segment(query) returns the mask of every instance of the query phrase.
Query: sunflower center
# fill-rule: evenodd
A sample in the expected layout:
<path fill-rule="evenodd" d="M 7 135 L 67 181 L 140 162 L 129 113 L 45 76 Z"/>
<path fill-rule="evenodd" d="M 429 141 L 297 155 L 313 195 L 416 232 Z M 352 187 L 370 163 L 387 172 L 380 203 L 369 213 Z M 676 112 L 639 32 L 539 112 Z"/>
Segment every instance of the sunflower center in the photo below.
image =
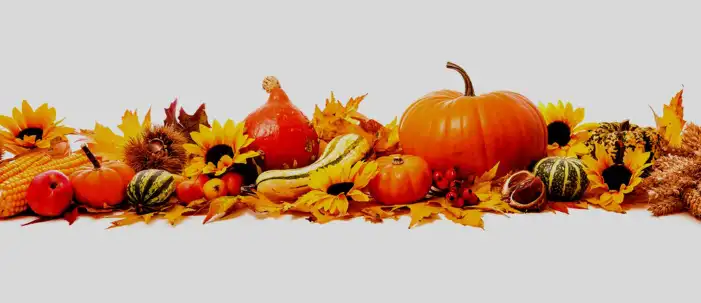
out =
<path fill-rule="evenodd" d="M 605 182 L 611 190 L 619 190 L 622 184 L 629 184 L 632 176 L 632 172 L 627 168 L 623 165 L 615 165 L 606 169 L 602 172 L 602 176 Z"/>
<path fill-rule="evenodd" d="M 223 156 L 227 155 L 233 158 L 234 157 L 234 153 L 233 148 L 227 145 L 220 144 L 212 147 L 207 151 L 205 157 L 206 163 L 212 162 L 211 163 L 217 164 L 219 161 Z"/>
<path fill-rule="evenodd" d="M 353 188 L 354 184 L 353 182 L 342 182 L 344 183 L 340 183 L 334 184 L 328 187 L 327 192 L 329 195 L 333 195 L 346 194 Z"/>
<path fill-rule="evenodd" d="M 548 144 L 559 143 L 557 144 L 561 146 L 565 146 L 569 143 L 570 139 L 571 133 L 570 127 L 565 123 L 560 121 L 555 121 L 557 122 L 550 123 L 547 128 L 548 132 Z"/>
<path fill-rule="evenodd" d="M 22 139 L 26 136 L 35 136 L 35 140 L 41 140 L 43 135 L 43 130 L 40 128 L 27 128 L 20 131 L 15 138 Z"/>

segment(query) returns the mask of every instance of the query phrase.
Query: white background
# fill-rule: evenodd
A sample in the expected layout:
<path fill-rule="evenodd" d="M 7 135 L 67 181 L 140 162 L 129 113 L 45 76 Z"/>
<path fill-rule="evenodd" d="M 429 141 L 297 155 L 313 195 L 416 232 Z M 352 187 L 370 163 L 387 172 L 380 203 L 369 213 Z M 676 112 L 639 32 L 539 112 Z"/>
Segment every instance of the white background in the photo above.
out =
<path fill-rule="evenodd" d="M 125 109 L 138 109 L 142 115 L 151 105 L 155 122 L 164 119 L 163 109 L 177 96 L 190 112 L 205 101 L 211 118 L 240 120 L 268 98 L 260 85 L 265 75 L 276 75 L 295 104 L 310 116 L 315 104 L 322 104 L 332 90 L 341 99 L 368 93 L 360 111 L 387 124 L 413 101 L 432 90 L 447 88 L 463 90 L 461 77 L 444 67 L 447 60 L 460 64 L 470 73 L 478 94 L 501 89 L 518 91 L 536 102 L 568 100 L 587 109 L 587 121 L 631 120 L 642 125 L 653 125 L 649 104 L 659 111 L 683 85 L 687 120 L 700 122 L 701 77 L 698 4 L 662 0 L 655 5 L 634 1 L 557 1 L 547 2 L 427 1 L 423 4 L 373 1 L 311 2 L 302 1 L 192 2 L 184 4 L 173 1 L 22 1 L 0 1 L 0 112 L 7 114 L 25 98 L 35 106 L 48 101 L 71 127 L 91 128 L 96 120 L 115 129 Z M 561 302 L 602 300 L 691 302 L 697 300 L 701 223 L 685 215 L 653 219 L 644 209 L 621 215 L 592 210 L 563 215 L 541 214 L 511 217 L 485 216 L 486 231 L 442 221 L 408 231 L 408 219 L 377 225 L 359 222 L 314 225 L 302 220 L 256 220 L 250 217 L 202 226 L 200 217 L 173 228 L 162 222 L 105 231 L 110 222 L 82 218 L 70 228 L 64 221 L 20 228 L 21 221 L 0 222 L 0 294 L 2 302 L 31 302 L 61 300 L 65 302 L 146 302 L 224 300 L 234 302 L 406 302 L 469 302 L 516 299 Z"/>

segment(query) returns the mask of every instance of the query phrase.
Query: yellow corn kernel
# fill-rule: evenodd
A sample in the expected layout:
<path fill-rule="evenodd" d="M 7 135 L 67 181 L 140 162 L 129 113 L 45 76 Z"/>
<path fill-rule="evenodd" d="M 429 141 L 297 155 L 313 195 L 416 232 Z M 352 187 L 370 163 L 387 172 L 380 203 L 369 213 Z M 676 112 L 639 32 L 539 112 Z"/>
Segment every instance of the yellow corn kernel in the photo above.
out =
<path fill-rule="evenodd" d="M 0 168 L 0 183 L 4 182 L 10 178 L 17 175 L 30 168 L 43 165 L 51 161 L 50 155 L 44 152 L 34 152 L 29 154 L 21 156 L 8 163 Z"/>

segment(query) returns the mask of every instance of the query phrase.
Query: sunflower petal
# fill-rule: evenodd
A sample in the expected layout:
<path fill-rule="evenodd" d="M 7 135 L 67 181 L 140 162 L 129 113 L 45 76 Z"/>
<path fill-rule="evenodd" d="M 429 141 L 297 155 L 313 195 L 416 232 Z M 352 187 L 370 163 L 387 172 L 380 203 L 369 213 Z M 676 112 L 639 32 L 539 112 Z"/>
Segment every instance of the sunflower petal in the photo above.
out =
<path fill-rule="evenodd" d="M 200 156 L 204 156 L 204 154 L 200 146 L 193 144 L 187 143 L 182 145 L 184 149 L 185 149 L 187 153 L 196 155 Z"/>
<path fill-rule="evenodd" d="M 27 124 L 25 118 L 25 117 L 19 109 L 15 108 L 13 108 L 12 113 L 13 118 L 17 125 L 20 129 L 25 129 L 27 128 Z"/>
<path fill-rule="evenodd" d="M 348 196 L 352 201 L 357 202 L 366 202 L 370 201 L 370 200 L 369 196 L 362 192 L 358 190 L 353 190 L 348 193 Z"/>
<path fill-rule="evenodd" d="M 248 152 L 241 153 L 235 156 L 235 161 L 233 162 L 240 164 L 245 164 L 247 161 L 247 159 L 256 157 L 260 154 L 258 152 L 254 151 L 246 151 Z"/>
<path fill-rule="evenodd" d="M 0 116 L 0 126 L 4 127 L 6 129 L 13 134 L 13 137 L 17 135 L 21 130 L 18 125 L 13 118 L 7 116 L 1 115 Z"/>

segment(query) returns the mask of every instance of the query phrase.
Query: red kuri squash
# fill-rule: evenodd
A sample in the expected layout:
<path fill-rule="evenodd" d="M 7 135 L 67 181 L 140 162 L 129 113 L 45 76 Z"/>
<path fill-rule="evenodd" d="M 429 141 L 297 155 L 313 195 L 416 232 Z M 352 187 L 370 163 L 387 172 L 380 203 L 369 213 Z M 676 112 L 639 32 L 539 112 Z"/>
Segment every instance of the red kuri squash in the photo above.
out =
<path fill-rule="evenodd" d="M 377 202 L 388 205 L 405 204 L 415 202 L 425 197 L 432 185 L 432 176 L 428 163 L 418 156 L 406 155 L 392 155 L 378 158 L 377 160 L 379 172 L 371 181 L 368 186 L 369 191 L 372 196 Z"/>
<path fill-rule="evenodd" d="M 290 100 L 275 77 L 265 77 L 262 87 L 270 94 L 266 103 L 247 116 L 245 123 L 247 132 L 254 140 L 249 149 L 263 152 L 262 170 L 268 170 L 285 169 L 295 167 L 303 167 L 309 165 L 315 161 L 319 152 L 319 141 L 318 136 L 307 117 Z"/>
<path fill-rule="evenodd" d="M 462 177 L 486 172 L 499 162 L 498 176 L 502 176 L 509 172 L 524 169 L 536 161 L 546 156 L 547 138 L 547 128 L 544 118 L 535 105 L 523 95 L 508 91 L 497 91 L 480 95 L 475 95 L 471 80 L 465 71 L 457 65 L 449 62 L 447 68 L 455 70 L 462 76 L 467 90 L 463 93 L 452 90 L 440 90 L 428 94 L 413 103 L 404 113 L 400 121 L 399 138 L 405 153 L 419 156 L 426 160 L 433 170 L 442 170 L 452 167 L 458 167 L 458 174 Z"/>

